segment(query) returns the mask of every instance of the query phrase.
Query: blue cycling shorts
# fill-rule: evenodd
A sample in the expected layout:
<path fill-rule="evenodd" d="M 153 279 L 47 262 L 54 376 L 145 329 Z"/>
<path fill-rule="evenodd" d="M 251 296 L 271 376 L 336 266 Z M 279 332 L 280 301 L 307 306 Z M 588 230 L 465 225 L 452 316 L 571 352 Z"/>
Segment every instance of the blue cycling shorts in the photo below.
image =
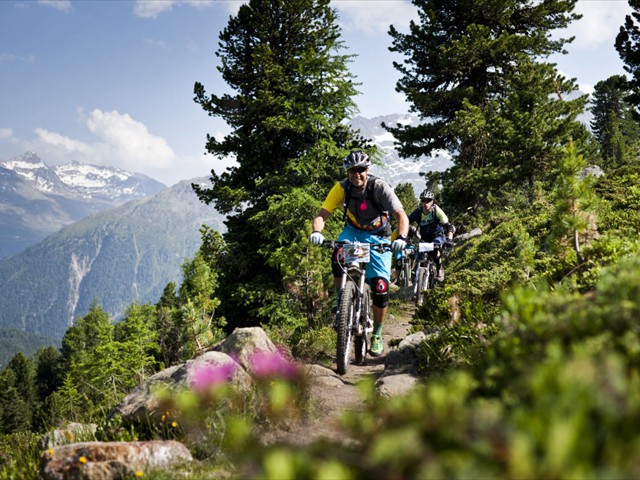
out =
<path fill-rule="evenodd" d="M 370 279 L 374 277 L 381 277 L 389 281 L 390 275 L 392 255 L 391 251 L 387 251 L 382 253 L 371 248 L 370 255 L 370 262 L 367 264 L 365 278 Z M 339 236 L 338 240 L 343 241 L 347 240 L 351 242 L 371 243 L 382 244 L 390 244 L 389 240 L 372 233 L 356 229 L 348 223 Z"/>

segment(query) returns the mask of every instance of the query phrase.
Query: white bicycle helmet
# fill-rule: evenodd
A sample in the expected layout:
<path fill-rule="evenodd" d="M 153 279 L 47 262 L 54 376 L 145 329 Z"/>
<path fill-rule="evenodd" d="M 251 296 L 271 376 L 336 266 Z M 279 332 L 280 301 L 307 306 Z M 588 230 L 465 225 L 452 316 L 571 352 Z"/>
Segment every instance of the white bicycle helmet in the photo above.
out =
<path fill-rule="evenodd" d="M 343 165 L 346 171 L 352 168 L 362 167 L 369 168 L 371 164 L 368 155 L 361 151 L 354 151 L 349 154 L 344 160 Z"/>
<path fill-rule="evenodd" d="M 428 188 L 421 193 L 419 198 L 420 198 L 421 201 L 430 201 L 434 199 L 434 192 Z"/>

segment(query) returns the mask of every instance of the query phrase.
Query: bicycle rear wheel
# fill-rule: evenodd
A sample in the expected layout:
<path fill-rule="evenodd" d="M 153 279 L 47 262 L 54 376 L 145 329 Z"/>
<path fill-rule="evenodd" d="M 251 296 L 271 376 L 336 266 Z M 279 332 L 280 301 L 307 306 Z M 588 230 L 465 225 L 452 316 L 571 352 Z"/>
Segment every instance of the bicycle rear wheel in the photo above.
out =
<path fill-rule="evenodd" d="M 371 314 L 370 310 L 371 306 L 371 290 L 369 285 L 365 283 L 362 302 L 361 317 L 360 321 L 362 328 L 362 334 L 356 335 L 354 339 L 355 349 L 355 363 L 359 365 L 364 364 L 369 343 L 368 339 L 369 339 L 366 329 L 367 325 L 367 320 Z"/>
<path fill-rule="evenodd" d="M 337 353 L 336 357 L 337 367 L 337 372 L 342 375 L 346 373 L 350 364 L 353 333 L 352 326 L 356 320 L 355 317 L 355 310 L 356 288 L 352 281 L 348 281 L 341 294 L 339 310 L 337 321 Z"/>

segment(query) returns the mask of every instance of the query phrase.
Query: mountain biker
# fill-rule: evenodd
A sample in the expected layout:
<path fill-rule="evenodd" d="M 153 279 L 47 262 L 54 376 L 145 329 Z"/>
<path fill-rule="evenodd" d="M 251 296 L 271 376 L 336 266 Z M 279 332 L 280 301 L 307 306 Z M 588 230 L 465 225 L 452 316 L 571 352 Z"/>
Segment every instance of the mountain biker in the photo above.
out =
<path fill-rule="evenodd" d="M 391 245 L 392 251 L 402 251 L 406 245 L 409 221 L 400 201 L 391 187 L 381 179 L 369 174 L 370 160 L 366 153 L 359 151 L 353 151 L 344 158 L 343 165 L 348 174 L 347 178 L 336 183 L 330 191 L 312 223 L 313 232 L 310 237 L 311 244 L 321 245 L 324 241 L 322 231 L 327 220 L 334 211 L 342 206 L 345 210 L 345 226 L 337 239 L 342 241 L 383 244 L 389 244 L 391 235 L 390 214 L 396 219 L 398 236 Z M 370 354 L 375 357 L 381 355 L 384 349 L 381 333 L 389 301 L 389 285 L 391 265 L 391 251 L 382 252 L 372 249 L 370 253 L 371 261 L 367 264 L 365 277 L 371 287 L 373 294 L 373 317 L 374 327 L 372 335 Z M 342 271 L 338 261 L 339 249 L 332 254 L 332 268 L 336 293 L 336 307 Z"/>
<path fill-rule="evenodd" d="M 443 209 L 434 203 L 434 191 L 427 189 L 420 194 L 420 206 L 413 211 L 409 216 L 409 223 L 418 223 L 421 241 L 438 243 L 442 245 L 450 244 L 455 232 L 455 227 L 450 223 L 448 218 Z M 444 281 L 444 270 L 439 251 L 436 260 L 437 273 L 436 280 L 440 282 Z"/>

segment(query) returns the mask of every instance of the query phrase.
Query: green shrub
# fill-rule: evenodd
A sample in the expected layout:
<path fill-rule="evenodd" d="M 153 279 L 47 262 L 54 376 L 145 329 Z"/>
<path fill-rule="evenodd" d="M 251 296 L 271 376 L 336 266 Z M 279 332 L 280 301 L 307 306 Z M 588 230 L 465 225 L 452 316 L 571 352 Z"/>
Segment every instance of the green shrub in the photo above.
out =
<path fill-rule="evenodd" d="M 0 479 L 5 480 L 22 479 L 26 480 L 38 478 L 40 451 L 38 447 L 38 441 L 41 436 L 30 432 L 21 432 L 19 433 L 10 434 L 0 436 Z"/>

